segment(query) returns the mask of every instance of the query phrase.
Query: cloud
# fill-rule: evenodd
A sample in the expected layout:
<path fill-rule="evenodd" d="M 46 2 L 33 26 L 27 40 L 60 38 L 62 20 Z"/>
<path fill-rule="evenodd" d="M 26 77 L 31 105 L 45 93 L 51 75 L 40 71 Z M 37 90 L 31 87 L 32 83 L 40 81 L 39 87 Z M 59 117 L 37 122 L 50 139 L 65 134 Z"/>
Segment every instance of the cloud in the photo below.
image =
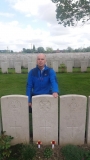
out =
<path fill-rule="evenodd" d="M 54 2 L 53 4 L 51 0 L 6 0 L 11 4 L 9 5 L 17 11 L 25 14 L 26 14 L 27 17 L 36 16 L 38 19 L 45 20 L 50 23 L 50 22 L 54 23 L 57 22 L 55 14 L 55 10 L 56 8 Z"/>
<path fill-rule="evenodd" d="M 11 13 L 0 12 L 0 16 L 9 17 L 13 17 L 15 15 Z"/>
<path fill-rule="evenodd" d="M 34 29 L 29 25 L 25 28 L 22 27 L 18 21 L 11 21 L 13 22 L 4 23 L 0 23 L 0 32 L 1 30 L 0 37 L 0 43 L 3 43 L 4 41 L 4 45 L 2 46 L 1 44 L 0 47 L 2 49 L 6 49 L 3 47 L 7 46 L 10 46 L 8 47 L 12 50 L 15 49 L 18 51 L 21 48 L 18 46 L 23 46 L 23 48 L 26 47 L 24 48 L 29 48 L 27 47 L 31 48 L 31 44 L 35 44 L 37 48 L 38 47 L 41 46 L 43 40 L 46 40 L 49 35 L 48 31 L 46 31 L 38 29 Z M 16 45 L 16 48 L 15 47 Z"/>
<path fill-rule="evenodd" d="M 48 1 L 48 3 L 40 5 L 38 11 L 39 17 L 43 20 L 44 20 L 48 23 L 54 24 L 58 24 L 56 19 L 55 10 L 55 5 L 50 1 L 52 0 Z"/>
<path fill-rule="evenodd" d="M 64 49 L 68 47 L 69 46 L 73 48 L 78 48 L 84 45 L 85 46 L 89 46 L 90 38 L 90 33 L 89 26 L 90 25 L 86 24 L 84 26 L 68 27 L 63 27 L 63 25 L 58 24 L 57 20 L 56 19 L 56 15 L 55 11 L 56 7 L 54 3 L 51 2 L 51 0 L 6 0 L 11 8 L 12 13 L 8 13 L 7 11 L 3 12 L 0 12 L 1 16 L 12 17 L 13 15 L 13 21 L 8 20 L 4 22 L 0 21 L 0 48 L 4 50 L 7 45 L 11 50 L 15 50 L 18 51 L 23 49 L 21 48 L 31 48 L 31 45 L 34 44 L 36 48 L 40 46 L 46 48 L 47 46 L 52 48 L 55 49 L 59 48 L 60 49 Z"/>
<path fill-rule="evenodd" d="M 25 13 L 29 13 L 33 15 L 34 15 L 38 14 L 38 10 L 39 6 L 47 4 L 49 0 L 44 0 L 46 1 L 42 0 L 7 0 L 13 8 L 21 12 Z"/>
<path fill-rule="evenodd" d="M 10 50 L 19 51 L 23 49 L 21 48 L 31 48 L 31 44 L 32 46 L 34 44 L 36 48 L 40 46 L 44 47 L 45 48 L 48 46 L 53 48 L 54 49 L 58 49 L 56 48 L 63 49 L 64 49 L 68 47 L 69 46 L 73 48 L 78 48 L 81 46 L 89 46 L 90 38 L 90 33 L 87 29 L 89 28 L 87 26 L 81 29 L 82 28 L 64 28 L 61 26 L 54 25 L 56 26 L 51 25 L 49 28 L 49 31 L 46 31 L 42 29 L 36 28 L 38 29 L 34 29 L 30 26 L 32 25 L 27 25 L 24 29 L 22 26 L 18 21 L 10 21 L 12 22 L 4 23 L 0 23 L 0 32 L 1 30 L 0 37 L 0 47 L 1 49 L 5 49 L 8 46 Z M 83 30 L 83 34 L 82 32 Z"/>

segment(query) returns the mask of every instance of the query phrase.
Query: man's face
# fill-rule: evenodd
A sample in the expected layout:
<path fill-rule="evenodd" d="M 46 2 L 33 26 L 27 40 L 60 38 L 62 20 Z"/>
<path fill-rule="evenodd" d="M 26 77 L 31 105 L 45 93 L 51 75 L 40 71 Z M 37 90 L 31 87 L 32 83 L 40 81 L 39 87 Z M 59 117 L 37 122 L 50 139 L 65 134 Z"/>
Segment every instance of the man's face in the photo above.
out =
<path fill-rule="evenodd" d="M 44 69 L 43 68 L 46 63 L 46 59 L 44 54 L 39 54 L 37 57 L 37 64 L 40 69 Z"/>

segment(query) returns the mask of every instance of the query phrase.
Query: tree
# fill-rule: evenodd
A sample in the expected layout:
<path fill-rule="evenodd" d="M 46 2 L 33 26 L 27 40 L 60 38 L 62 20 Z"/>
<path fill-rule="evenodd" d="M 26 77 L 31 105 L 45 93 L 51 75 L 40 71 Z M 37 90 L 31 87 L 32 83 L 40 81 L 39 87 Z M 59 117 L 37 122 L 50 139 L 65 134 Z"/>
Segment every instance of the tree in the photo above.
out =
<path fill-rule="evenodd" d="M 53 51 L 54 50 L 50 47 L 46 47 L 46 52 L 48 53 L 52 53 Z"/>
<path fill-rule="evenodd" d="M 25 53 L 33 53 L 33 50 L 31 49 L 26 49 L 24 47 L 22 52 Z"/>
<path fill-rule="evenodd" d="M 24 47 L 23 49 L 23 53 L 26 53 L 26 49 Z"/>
<path fill-rule="evenodd" d="M 38 53 L 44 53 L 45 51 L 43 47 L 38 47 L 37 49 Z"/>
<path fill-rule="evenodd" d="M 81 20 L 82 24 L 86 23 L 85 22 L 90 20 L 90 0 L 52 0 L 53 3 L 56 3 L 56 18 L 59 23 L 59 24 L 63 24 L 65 27 L 68 26 L 74 26 L 77 22 Z"/>
<path fill-rule="evenodd" d="M 73 49 L 70 47 L 68 47 L 67 50 L 69 52 L 73 52 Z"/>
<path fill-rule="evenodd" d="M 33 46 L 33 52 L 35 52 L 36 51 L 35 46 L 34 44 Z"/>

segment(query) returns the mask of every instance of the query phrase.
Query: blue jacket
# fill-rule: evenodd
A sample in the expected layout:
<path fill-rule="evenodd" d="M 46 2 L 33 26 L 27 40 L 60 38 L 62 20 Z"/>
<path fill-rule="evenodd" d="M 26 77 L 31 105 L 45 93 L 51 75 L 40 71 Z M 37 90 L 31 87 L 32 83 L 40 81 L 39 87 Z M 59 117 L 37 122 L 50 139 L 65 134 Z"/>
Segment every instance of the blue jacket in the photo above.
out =
<path fill-rule="evenodd" d="M 29 71 L 28 75 L 27 84 L 26 90 L 26 94 L 28 97 L 28 102 L 31 102 L 31 97 L 34 95 L 50 94 L 51 94 L 55 92 L 59 93 L 57 92 L 59 92 L 57 80 L 55 71 L 51 68 L 50 68 L 45 65 L 44 68 L 44 69 L 41 74 L 41 70 L 38 67 L 38 66 L 35 68 Z"/>

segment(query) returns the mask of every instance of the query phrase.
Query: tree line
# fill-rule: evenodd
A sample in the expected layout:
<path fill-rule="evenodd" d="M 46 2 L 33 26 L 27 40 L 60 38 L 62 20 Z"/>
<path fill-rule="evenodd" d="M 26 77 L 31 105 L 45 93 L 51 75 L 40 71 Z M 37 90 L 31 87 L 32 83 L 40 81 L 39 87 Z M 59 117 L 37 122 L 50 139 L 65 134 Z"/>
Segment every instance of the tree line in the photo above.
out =
<path fill-rule="evenodd" d="M 46 47 L 46 49 L 43 48 L 45 47 L 41 47 L 35 48 L 35 46 L 34 44 L 32 49 L 29 49 L 23 48 L 21 52 L 19 53 L 71 53 L 76 52 L 74 53 L 81 52 L 90 52 L 90 46 L 85 48 L 84 46 L 84 48 L 80 48 L 74 49 L 70 47 L 69 47 L 66 49 L 61 49 L 63 50 L 58 49 L 54 50 L 54 49 L 50 47 Z M 12 50 L 7 50 L 9 51 L 5 50 L 0 50 L 0 53 L 17 53 Z"/>
<path fill-rule="evenodd" d="M 82 48 L 80 48 L 74 49 L 70 47 L 69 47 L 66 49 L 61 49 L 63 50 L 57 49 L 58 50 L 53 50 L 53 48 L 47 47 L 46 50 L 42 47 L 38 47 L 37 49 L 33 48 L 35 49 L 25 49 L 24 47 L 22 52 L 25 53 L 61 53 L 59 52 L 64 53 L 66 53 L 77 52 L 75 53 L 80 52 L 90 52 L 90 46 L 88 47 L 84 48 L 86 47 Z"/>

